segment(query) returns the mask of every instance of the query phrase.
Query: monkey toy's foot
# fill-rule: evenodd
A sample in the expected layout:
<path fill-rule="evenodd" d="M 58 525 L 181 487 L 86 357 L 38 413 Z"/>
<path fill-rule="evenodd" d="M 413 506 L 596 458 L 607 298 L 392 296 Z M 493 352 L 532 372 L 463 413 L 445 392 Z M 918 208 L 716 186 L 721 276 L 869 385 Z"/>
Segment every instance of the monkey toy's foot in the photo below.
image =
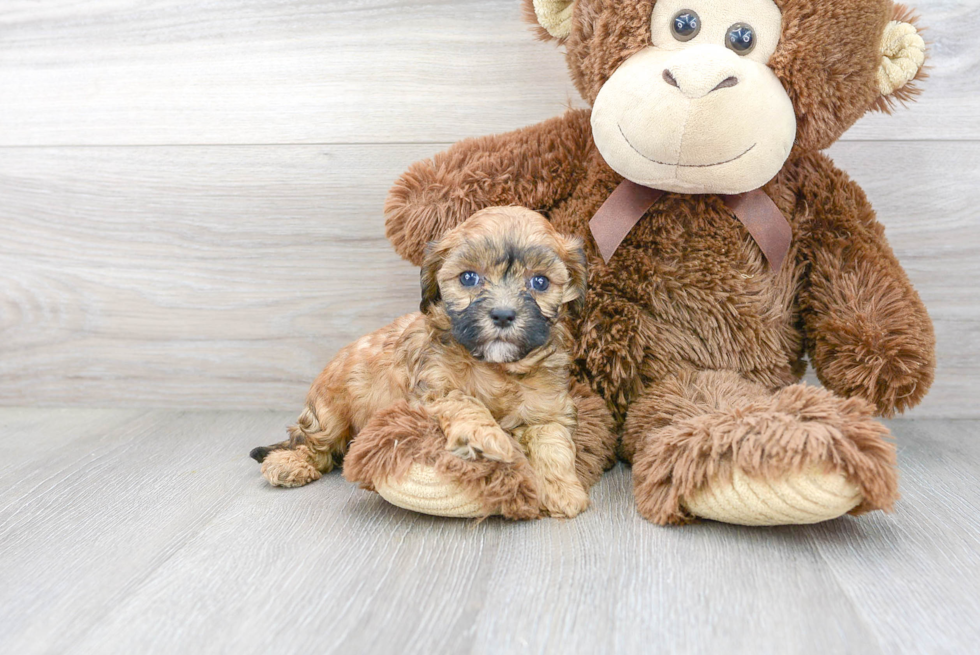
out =
<path fill-rule="evenodd" d="M 479 518 L 494 512 L 491 508 L 487 508 L 480 499 L 477 490 L 469 488 L 461 482 L 440 473 L 436 467 L 413 463 L 400 479 L 384 478 L 374 482 L 374 488 L 386 501 L 401 508 L 436 516 L 466 518 Z M 531 518 L 532 514 L 529 510 L 527 518 Z M 516 516 L 513 518 L 526 518 L 523 516 Z"/>
<path fill-rule="evenodd" d="M 529 519 L 541 516 L 536 477 L 525 456 L 520 452 L 515 462 L 501 462 L 484 458 L 463 459 L 446 448 L 446 438 L 435 419 L 421 407 L 398 403 L 379 413 L 356 436 L 344 460 L 344 477 L 374 491 L 396 506 L 426 514 L 451 517 L 480 517 L 499 515 L 512 519 Z"/>
<path fill-rule="evenodd" d="M 816 468 L 774 479 L 747 476 L 741 469 L 733 469 L 731 477 L 720 477 L 711 481 L 699 490 L 681 499 L 681 506 L 694 516 L 733 524 L 756 525 L 811 524 L 839 517 L 855 509 L 864 500 L 860 488 L 841 473 Z"/>
<path fill-rule="evenodd" d="M 799 384 L 773 392 L 726 372 L 700 372 L 670 381 L 631 407 L 624 437 L 624 449 L 633 461 L 634 492 L 641 515 L 659 524 L 682 524 L 698 517 L 742 525 L 808 524 L 878 509 L 889 509 L 898 497 L 894 447 L 887 439 L 888 429 L 873 418 L 873 407 L 862 399 L 841 399 L 825 389 Z M 672 410 L 669 420 L 663 413 Z"/>
<path fill-rule="evenodd" d="M 463 459 L 446 449 L 446 439 L 436 420 L 419 407 L 399 403 L 377 414 L 354 439 L 344 461 L 344 477 L 376 492 L 389 502 L 402 508 L 436 516 L 479 518 L 497 515 L 510 519 L 532 519 L 546 515 L 538 476 L 521 452 L 513 462 L 494 461 L 485 458 Z M 603 401 L 586 388 L 576 385 L 572 392 L 578 407 L 579 424 L 575 439 L 577 448 L 576 471 L 584 489 L 588 490 L 615 461 L 612 421 Z"/>

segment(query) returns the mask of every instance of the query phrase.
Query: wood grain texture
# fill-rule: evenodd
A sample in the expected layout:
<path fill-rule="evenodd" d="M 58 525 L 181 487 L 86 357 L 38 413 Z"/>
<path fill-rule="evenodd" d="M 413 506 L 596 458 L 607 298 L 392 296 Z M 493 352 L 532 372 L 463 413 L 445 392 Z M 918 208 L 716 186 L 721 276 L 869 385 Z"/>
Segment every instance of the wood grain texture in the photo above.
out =
<path fill-rule="evenodd" d="M 0 291 L 5 338 L 0 346 L 0 394 L 7 404 L 70 404 L 265 407 L 299 405 L 312 378 L 339 347 L 419 306 L 418 273 L 397 257 L 383 236 L 382 201 L 390 180 L 410 162 L 431 152 L 431 147 L 266 147 L 16 149 L 0 162 L 0 221 L 6 234 L 0 245 Z"/>
<path fill-rule="evenodd" d="M 339 347 L 418 306 L 417 271 L 396 257 L 383 236 L 382 202 L 390 182 L 411 162 L 440 150 L 444 144 L 369 146 L 7 148 L 0 159 L 0 312 L 0 404 L 257 408 L 297 409 L 311 380 Z M 889 238 L 927 304 L 938 328 L 940 368 L 935 387 L 916 416 L 978 416 L 976 396 L 980 387 L 980 310 L 976 282 L 980 269 L 975 250 L 980 243 L 980 151 L 972 144 L 862 142 L 837 144 L 830 154 L 866 189 L 888 231 Z M 894 168 L 881 162 L 913 162 L 919 173 L 897 183 Z"/>
<path fill-rule="evenodd" d="M 0 6 L 0 324 L 0 404 L 270 408 L 297 407 L 312 377 L 341 345 L 417 306 L 416 272 L 395 257 L 383 236 L 381 209 L 386 188 L 408 164 L 466 136 L 506 130 L 555 115 L 576 98 L 557 49 L 534 41 L 520 21 L 517 1 L 449 0 L 428 4 L 365 2 L 119 1 L 47 2 L 8 0 Z M 974 140 L 980 137 L 980 7 L 965 1 L 923 0 L 917 3 L 933 42 L 932 74 L 922 101 L 909 110 L 864 119 L 831 154 L 866 187 L 889 229 L 891 240 L 936 318 L 940 355 L 940 377 L 918 416 L 980 416 L 980 324 L 974 251 L 980 243 L 980 159 Z"/>
<path fill-rule="evenodd" d="M 904 421 L 891 424 L 898 445 L 902 495 L 891 522 L 824 523 L 808 535 L 852 606 L 879 613 L 881 620 L 869 622 L 869 627 L 884 653 L 910 651 L 944 653 L 968 653 L 976 651 L 978 622 L 963 619 L 964 615 L 980 616 L 980 595 L 976 591 L 980 576 L 980 496 L 977 491 L 980 480 L 980 425 L 966 421 Z M 936 570 L 959 571 L 967 585 L 959 590 L 947 585 L 948 577 Z M 964 611 L 934 611 L 928 608 L 944 606 L 953 601 Z M 911 619 L 906 610 L 918 612 L 920 617 Z M 907 608 L 904 600 L 915 598 Z"/>
<path fill-rule="evenodd" d="M 0 474 L 0 651 L 14 653 L 424 653 L 815 653 L 969 653 L 980 638 L 976 581 L 980 576 L 980 423 L 973 421 L 891 422 L 899 446 L 903 496 L 894 514 L 842 519 L 812 527 L 745 528 L 707 522 L 683 528 L 662 528 L 641 520 L 633 507 L 629 469 L 619 465 L 593 490 L 593 508 L 575 520 L 515 524 L 492 519 L 479 524 L 417 515 L 393 507 L 333 474 L 300 490 L 269 488 L 245 452 L 279 434 L 292 414 L 265 412 L 0 411 L 0 451 L 38 434 L 41 449 Z"/>
<path fill-rule="evenodd" d="M 0 145 L 70 145 L 450 142 L 465 137 L 513 129 L 560 113 L 566 104 L 581 104 L 556 47 L 535 41 L 520 17 L 519 0 L 440 0 L 424 3 L 375 0 L 272 1 L 218 0 L 202 3 L 191 0 L 50 2 L 4 0 L 0 12 Z M 980 41 L 980 7 L 971 0 L 919 0 L 915 2 L 932 43 L 931 74 L 919 103 L 890 117 L 870 116 L 853 129 L 845 139 L 980 139 Z"/>

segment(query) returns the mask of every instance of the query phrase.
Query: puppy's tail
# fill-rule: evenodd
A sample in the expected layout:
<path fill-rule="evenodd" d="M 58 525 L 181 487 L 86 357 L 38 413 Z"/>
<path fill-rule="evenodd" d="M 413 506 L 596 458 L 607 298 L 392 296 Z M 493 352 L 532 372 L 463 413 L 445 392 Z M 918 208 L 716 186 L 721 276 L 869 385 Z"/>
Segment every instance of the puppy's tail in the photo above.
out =
<path fill-rule="evenodd" d="M 248 455 L 261 464 L 271 452 L 279 450 L 299 450 L 322 472 L 328 471 L 340 463 L 349 440 L 349 427 L 339 421 L 331 421 L 331 414 L 326 412 L 327 421 L 320 421 L 313 405 L 307 405 L 297 420 L 296 424 L 289 427 L 289 439 L 275 444 L 253 448 Z"/>
<path fill-rule="evenodd" d="M 261 464 L 271 452 L 278 450 L 294 450 L 299 446 L 307 444 L 307 436 L 320 430 L 319 422 L 312 407 L 308 406 L 303 410 L 296 424 L 288 428 L 290 438 L 284 441 L 267 446 L 256 447 L 250 451 L 249 456 Z"/>
<path fill-rule="evenodd" d="M 288 441 L 278 443 L 268 446 L 262 446 L 254 448 L 250 451 L 249 456 L 259 463 L 263 463 L 268 454 L 275 450 L 279 450 L 288 449 Z"/>

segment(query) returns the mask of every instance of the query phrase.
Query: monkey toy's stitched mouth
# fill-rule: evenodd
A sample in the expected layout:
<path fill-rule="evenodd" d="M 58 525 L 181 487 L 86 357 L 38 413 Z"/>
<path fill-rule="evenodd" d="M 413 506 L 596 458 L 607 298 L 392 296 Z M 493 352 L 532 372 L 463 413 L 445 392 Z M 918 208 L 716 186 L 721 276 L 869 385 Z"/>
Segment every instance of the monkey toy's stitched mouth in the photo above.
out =
<path fill-rule="evenodd" d="M 636 148 L 630 141 L 624 132 L 620 124 L 616 123 L 620 133 L 627 144 L 635 152 L 648 161 L 658 164 L 668 166 L 674 166 L 684 168 L 706 168 L 723 165 L 738 160 L 752 150 L 758 144 L 754 144 L 740 154 L 734 157 L 724 161 L 708 164 L 682 164 L 678 162 L 673 163 L 660 161 L 649 157 Z"/>

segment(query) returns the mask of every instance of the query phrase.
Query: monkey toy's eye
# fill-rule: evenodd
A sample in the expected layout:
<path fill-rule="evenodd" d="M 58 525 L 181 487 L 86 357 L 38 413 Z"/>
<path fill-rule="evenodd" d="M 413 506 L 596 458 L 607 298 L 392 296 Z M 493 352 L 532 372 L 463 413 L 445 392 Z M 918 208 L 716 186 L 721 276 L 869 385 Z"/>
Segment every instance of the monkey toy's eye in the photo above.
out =
<path fill-rule="evenodd" d="M 673 17 L 671 25 L 671 30 L 673 35 L 676 40 L 684 42 L 692 39 L 699 33 L 701 26 L 701 22 L 699 16 L 694 11 L 688 10 L 682 10 Z"/>
<path fill-rule="evenodd" d="M 529 281 L 529 287 L 536 292 L 544 292 L 550 287 L 550 281 L 547 277 L 540 275 L 532 277 Z"/>
<path fill-rule="evenodd" d="M 460 284 L 465 287 L 473 287 L 480 283 L 481 278 L 479 274 L 473 271 L 465 271 L 459 275 Z"/>
<path fill-rule="evenodd" d="M 752 27 L 744 23 L 738 23 L 730 27 L 726 35 L 726 46 L 740 56 L 748 55 L 753 49 L 756 41 L 754 31 Z"/>

